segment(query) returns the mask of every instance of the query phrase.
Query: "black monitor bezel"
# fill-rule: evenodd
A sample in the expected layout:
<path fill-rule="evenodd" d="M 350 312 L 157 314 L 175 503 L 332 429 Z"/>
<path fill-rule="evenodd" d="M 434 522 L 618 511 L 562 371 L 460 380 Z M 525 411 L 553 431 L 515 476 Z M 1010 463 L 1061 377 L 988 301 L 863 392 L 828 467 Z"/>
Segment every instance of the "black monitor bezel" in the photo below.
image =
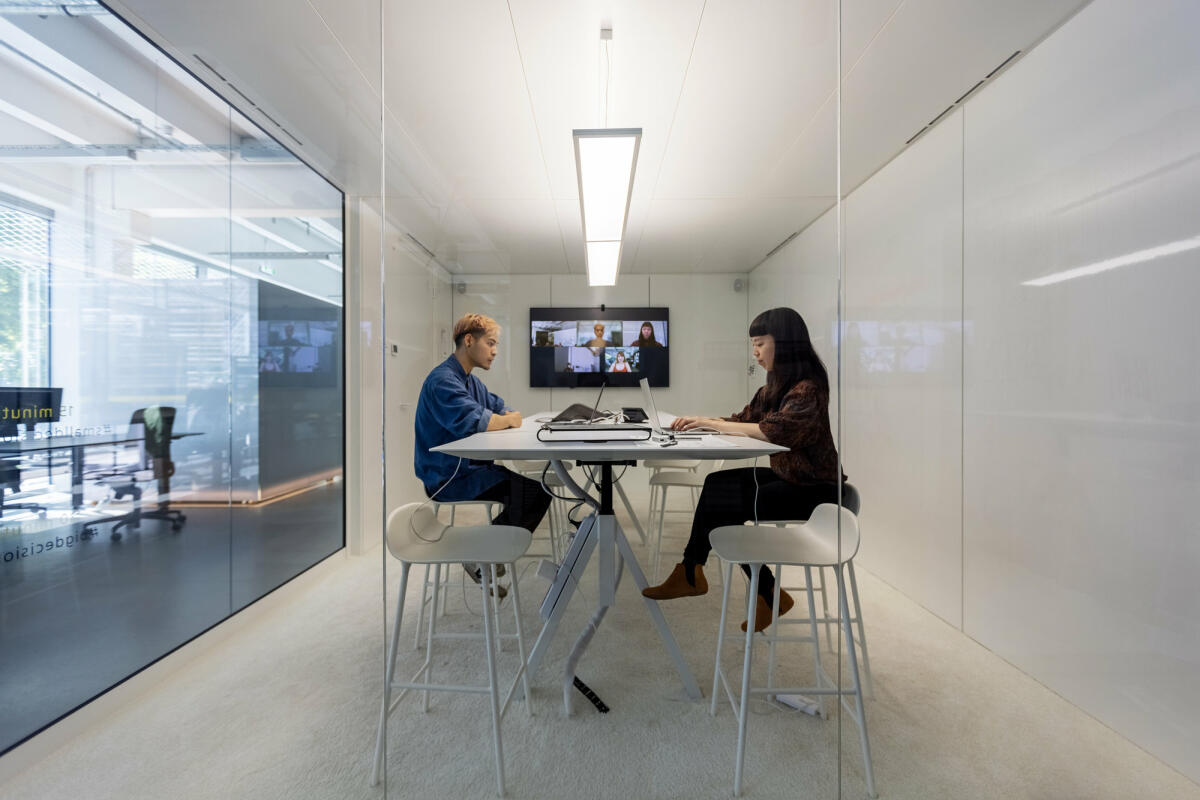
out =
<path fill-rule="evenodd" d="M 669 353 L 671 339 L 669 307 L 641 306 L 612 306 L 604 305 L 592 307 L 530 307 L 526 335 L 530 335 L 534 321 L 585 320 L 641 320 L 662 321 L 667 324 L 667 343 L 662 349 L 667 358 L 658 375 L 651 376 L 639 373 L 615 373 L 602 371 L 593 373 L 552 373 L 554 380 L 549 383 L 539 381 L 535 371 L 533 351 L 543 349 L 529 343 L 531 353 L 529 384 L 531 388 L 571 388 L 580 387 L 595 388 L 604 383 L 611 387 L 636 388 L 641 377 L 649 377 L 652 388 L 668 388 L 670 384 Z"/>

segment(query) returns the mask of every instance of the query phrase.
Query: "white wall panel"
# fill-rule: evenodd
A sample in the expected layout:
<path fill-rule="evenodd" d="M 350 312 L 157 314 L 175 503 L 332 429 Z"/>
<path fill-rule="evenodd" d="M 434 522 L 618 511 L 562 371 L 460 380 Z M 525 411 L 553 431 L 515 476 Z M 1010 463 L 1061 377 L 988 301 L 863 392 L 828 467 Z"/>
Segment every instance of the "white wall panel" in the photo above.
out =
<path fill-rule="evenodd" d="M 851 479 L 864 485 L 864 564 L 971 636 L 1190 777 L 1200 777 L 1200 596 L 1192 588 L 1200 562 L 1200 537 L 1192 507 L 1200 474 L 1200 373 L 1193 367 L 1200 340 L 1193 307 L 1200 292 L 1200 254 L 1194 210 L 1200 205 L 1200 58 L 1190 35 L 1200 21 L 1200 8 L 1185 2 L 1124 3 L 1096 0 L 852 194 L 845 203 L 847 323 L 844 363 L 844 456 Z M 751 315 L 770 305 L 793 304 L 817 332 L 834 318 L 835 214 L 830 211 L 751 274 Z M 1089 265 L 1092 273 L 1041 287 L 1025 282 Z"/>
<path fill-rule="evenodd" d="M 1186 774 L 1200 778 L 1200 595 L 1194 590 L 1200 554 L 1195 498 L 1200 476 L 1200 374 L 1194 365 L 1200 342 L 1194 304 L 1200 295 L 1200 250 L 1195 247 L 1200 190 L 1200 54 L 1194 43 L 1200 10 L 1193 2 L 1125 3 L 1096 1 L 966 106 L 965 310 L 969 333 L 965 364 L 965 435 L 964 626 L 970 635 Z M 1025 281 L 1138 253 L 1125 266 L 1040 287 Z M 1189 240 L 1194 244 L 1173 255 L 1147 259 L 1147 249 Z"/>
<path fill-rule="evenodd" d="M 962 115 L 960 110 L 872 178 L 846 201 L 845 336 L 842 358 L 842 452 L 847 474 L 862 494 L 864 536 L 860 558 L 863 564 L 953 625 L 961 626 L 961 461 Z"/>

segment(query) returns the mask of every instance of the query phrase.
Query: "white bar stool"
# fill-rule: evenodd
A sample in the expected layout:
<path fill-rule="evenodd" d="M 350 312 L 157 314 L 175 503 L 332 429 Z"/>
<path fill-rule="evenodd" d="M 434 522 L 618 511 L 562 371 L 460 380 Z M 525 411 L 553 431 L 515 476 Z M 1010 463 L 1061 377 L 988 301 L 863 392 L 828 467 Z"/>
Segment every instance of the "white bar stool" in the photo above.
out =
<path fill-rule="evenodd" d="M 754 695 L 802 694 L 839 697 L 842 707 L 857 722 L 864 761 L 866 787 L 869 797 L 876 797 L 862 690 L 854 636 L 851 628 L 843 566 L 852 560 L 859 547 L 860 539 L 856 516 L 847 508 L 831 504 L 818 505 L 805 524 L 781 528 L 768 525 L 750 526 L 723 526 L 709 535 L 713 550 L 724 562 L 725 572 L 710 713 L 716 715 L 718 689 L 723 689 L 738 717 L 738 734 L 735 763 L 734 796 L 741 794 L 749 699 Z M 779 634 L 778 615 L 780 580 L 776 580 L 771 633 L 763 636 L 773 643 L 779 641 L 808 641 L 812 643 L 817 686 L 796 688 L 773 686 L 773 669 L 769 671 L 767 687 L 750 686 L 756 603 L 760 569 L 764 565 L 774 565 L 778 577 L 783 566 L 801 566 L 805 571 L 810 637 L 784 637 Z M 813 567 L 829 567 L 835 569 L 839 606 L 839 620 L 846 645 L 852 685 L 842 687 L 822 668 L 811 572 Z M 733 567 L 742 564 L 749 566 L 751 574 L 747 596 L 747 624 L 740 693 L 736 698 L 720 665 L 728 610 L 729 589 Z M 853 707 L 843 698 L 851 695 L 856 699 Z"/>
<path fill-rule="evenodd" d="M 650 471 L 649 479 L 652 479 L 663 470 L 697 472 L 702 462 L 698 459 L 670 459 L 643 462 Z M 657 486 L 650 482 L 650 497 L 648 506 L 647 523 L 653 525 L 653 516 L 657 498 Z M 695 503 L 695 496 L 693 492 L 693 506 Z"/>
<path fill-rule="evenodd" d="M 527 710 L 532 715 L 517 581 L 512 581 L 513 601 L 520 666 L 501 704 L 497 677 L 495 643 L 497 639 L 495 613 L 489 598 L 489 589 L 495 580 L 495 564 L 506 564 L 515 571 L 515 562 L 529 549 L 531 533 L 521 527 L 490 525 L 451 527 L 439 521 L 429 503 L 410 503 L 396 509 L 388 516 L 386 541 L 389 553 L 401 563 L 401 576 L 396 610 L 389 644 L 385 683 L 372 774 L 372 786 L 378 783 L 383 762 L 385 729 L 388 717 L 408 692 L 415 689 L 424 691 L 424 710 L 428 712 L 430 691 L 442 691 L 487 694 L 490 700 L 498 797 L 504 795 L 504 769 L 500 721 L 507 710 L 518 683 L 522 684 Z M 424 665 L 407 681 L 395 681 L 395 668 L 409 574 L 412 564 L 440 565 L 471 561 L 485 566 L 481 581 L 484 631 L 482 637 L 487 658 L 489 684 L 483 687 L 432 683 L 433 655 L 438 594 L 433 594 Z M 480 638 L 479 634 L 442 634 L 458 638 Z M 393 699 L 392 692 L 398 689 L 400 693 Z"/>
<path fill-rule="evenodd" d="M 849 598 L 851 608 L 850 622 L 857 630 L 857 644 L 861 651 L 865 693 L 868 698 L 873 698 L 873 687 L 867 643 L 862 617 L 854 563 L 851 559 L 846 565 L 851 591 Z M 824 567 L 815 567 L 819 584 L 812 589 L 820 594 L 823 616 L 817 620 L 824 626 L 828 650 L 833 651 L 832 636 L 831 632 L 839 622 L 838 618 L 829 616 Z M 856 487 L 849 483 L 844 483 L 842 495 L 842 505 L 858 517 L 861 509 L 861 497 Z M 778 619 L 778 625 L 807 625 L 810 620 L 803 618 Z M 805 520 L 789 520 L 764 523 L 784 527 L 804 524 Z M 806 591 L 808 587 L 804 585 L 781 586 L 783 591 L 794 592 Z M 775 655 L 775 643 L 772 642 L 770 650 L 770 675 L 774 673 Z M 859 529 L 861 534 L 861 520 L 859 520 Z M 754 525 L 751 520 L 745 525 Z"/>
<path fill-rule="evenodd" d="M 659 579 L 660 560 L 668 490 L 673 487 L 691 489 L 694 511 L 698 493 L 702 489 L 708 474 L 721 469 L 723 465 L 723 460 L 714 460 L 710 470 L 703 472 L 696 470 L 663 470 L 652 475 L 649 480 L 653 499 L 656 493 L 660 503 L 651 568 L 655 580 Z M 653 526 L 653 514 L 648 522 Z"/>
<path fill-rule="evenodd" d="M 439 516 L 442 508 L 447 506 L 450 510 L 450 526 L 455 524 L 456 512 L 459 507 L 482 506 L 489 522 L 497 517 L 496 506 L 502 511 L 505 505 L 498 501 L 478 500 L 448 501 L 430 500 L 435 516 Z M 414 649 L 420 650 L 424 610 L 431 603 L 430 588 L 430 564 L 425 564 L 421 602 L 418 607 L 418 614 L 414 637 Z M 433 592 L 441 591 L 441 614 L 445 616 L 450 582 L 450 564 L 439 564 L 434 567 Z M 493 598 L 493 607 L 498 610 L 498 598 Z M 443 584 L 443 566 L 445 570 L 445 580 Z"/>

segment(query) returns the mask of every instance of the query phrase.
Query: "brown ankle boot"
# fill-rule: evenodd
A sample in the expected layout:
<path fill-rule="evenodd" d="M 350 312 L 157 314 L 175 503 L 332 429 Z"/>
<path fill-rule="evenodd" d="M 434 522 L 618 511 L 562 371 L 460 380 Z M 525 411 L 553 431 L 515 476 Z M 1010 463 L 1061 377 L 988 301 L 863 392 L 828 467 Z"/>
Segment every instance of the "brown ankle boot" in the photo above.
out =
<path fill-rule="evenodd" d="M 770 624 L 773 616 L 771 607 L 763 597 L 759 595 L 756 602 L 755 619 L 755 632 L 763 632 Z M 780 590 L 779 605 L 779 616 L 781 617 L 794 607 L 794 600 L 786 591 Z M 747 621 L 740 624 L 743 632 L 747 630 Z"/>
<path fill-rule="evenodd" d="M 666 580 L 658 586 L 648 587 L 642 591 L 643 596 L 656 600 L 664 600 L 703 595 L 707 593 L 708 587 L 701 565 L 695 565 L 693 575 L 695 586 L 689 583 L 686 576 L 685 565 L 681 562 L 675 566 L 673 570 Z"/>

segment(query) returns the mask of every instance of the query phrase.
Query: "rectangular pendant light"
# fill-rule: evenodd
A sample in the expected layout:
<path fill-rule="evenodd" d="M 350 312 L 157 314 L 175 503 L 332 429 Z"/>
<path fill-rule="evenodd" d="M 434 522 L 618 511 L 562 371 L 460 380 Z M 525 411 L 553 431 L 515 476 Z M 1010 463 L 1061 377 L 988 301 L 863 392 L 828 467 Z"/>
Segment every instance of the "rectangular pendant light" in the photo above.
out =
<path fill-rule="evenodd" d="M 620 261 L 622 240 L 626 225 L 642 129 L 632 129 L 605 129 L 573 130 L 573 137 L 585 248 L 585 262 L 590 286 L 615 286 Z"/>

